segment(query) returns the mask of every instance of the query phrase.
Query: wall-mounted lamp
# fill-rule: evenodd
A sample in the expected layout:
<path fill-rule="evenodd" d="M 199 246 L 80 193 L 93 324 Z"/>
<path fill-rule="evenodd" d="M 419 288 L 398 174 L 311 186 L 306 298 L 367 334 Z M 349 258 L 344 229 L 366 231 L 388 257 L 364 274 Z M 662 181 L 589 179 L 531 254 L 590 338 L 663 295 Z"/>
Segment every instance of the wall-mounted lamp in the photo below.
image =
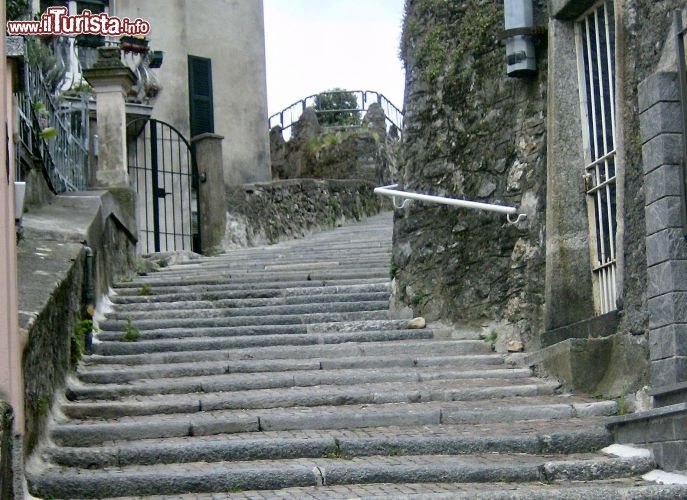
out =
<path fill-rule="evenodd" d="M 499 36 L 499 40 L 505 40 L 507 73 L 511 77 L 523 77 L 536 73 L 536 56 L 534 40 L 534 35 L 541 35 L 541 30 L 534 27 L 533 5 L 531 0 L 504 0 L 504 12 L 505 30 Z"/>

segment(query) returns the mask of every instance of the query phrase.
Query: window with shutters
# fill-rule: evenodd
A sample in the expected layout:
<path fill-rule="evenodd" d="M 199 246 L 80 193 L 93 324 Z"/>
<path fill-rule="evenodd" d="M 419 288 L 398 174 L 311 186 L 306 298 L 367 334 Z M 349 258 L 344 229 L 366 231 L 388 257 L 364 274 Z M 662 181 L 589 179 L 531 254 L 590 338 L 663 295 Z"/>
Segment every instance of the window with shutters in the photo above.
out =
<path fill-rule="evenodd" d="M 190 109 L 190 123 L 191 137 L 204 133 L 210 133 L 214 132 L 213 98 L 212 87 L 211 59 L 194 56 L 188 56 L 189 87 Z"/>

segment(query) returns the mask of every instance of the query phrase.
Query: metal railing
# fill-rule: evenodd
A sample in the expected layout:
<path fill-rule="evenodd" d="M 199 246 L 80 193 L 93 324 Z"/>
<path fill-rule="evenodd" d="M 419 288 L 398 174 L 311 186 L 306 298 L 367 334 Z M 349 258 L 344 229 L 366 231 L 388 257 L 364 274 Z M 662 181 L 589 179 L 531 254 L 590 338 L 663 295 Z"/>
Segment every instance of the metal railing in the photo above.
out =
<path fill-rule="evenodd" d="M 84 94 L 71 106 L 52 95 L 45 83 L 38 68 L 27 65 L 25 73 L 25 92 L 18 96 L 20 112 L 20 141 L 23 148 L 28 147 L 33 155 L 39 157 L 52 189 L 57 193 L 68 191 L 84 190 L 88 187 L 89 175 L 89 160 L 88 137 L 89 124 L 88 111 L 88 97 Z"/>
<path fill-rule="evenodd" d="M 392 197 L 393 202 L 395 209 L 405 209 L 412 200 L 442 204 L 464 208 L 492 212 L 506 215 L 508 222 L 514 224 L 524 221 L 528 216 L 518 212 L 517 208 L 502 205 L 471 201 L 467 200 L 410 192 L 397 189 L 399 184 L 393 184 L 391 185 L 378 187 L 373 190 L 377 194 Z M 404 201 L 399 205 L 396 198 L 404 198 Z M 515 220 L 511 217 L 516 215 Z"/>
<path fill-rule="evenodd" d="M 269 128 L 279 125 L 283 131 L 290 134 L 289 130 L 292 126 L 301 116 L 307 107 L 313 107 L 319 116 L 328 114 L 365 113 L 373 103 L 378 103 L 384 112 L 388 129 L 393 125 L 400 133 L 403 129 L 403 112 L 381 93 L 374 91 L 341 91 L 325 92 L 306 97 L 292 104 L 281 111 L 269 116 Z M 318 100 L 322 97 L 336 96 L 346 94 L 355 96 L 357 108 L 345 109 L 317 109 Z M 334 128 L 350 128 L 350 126 L 337 126 Z"/>

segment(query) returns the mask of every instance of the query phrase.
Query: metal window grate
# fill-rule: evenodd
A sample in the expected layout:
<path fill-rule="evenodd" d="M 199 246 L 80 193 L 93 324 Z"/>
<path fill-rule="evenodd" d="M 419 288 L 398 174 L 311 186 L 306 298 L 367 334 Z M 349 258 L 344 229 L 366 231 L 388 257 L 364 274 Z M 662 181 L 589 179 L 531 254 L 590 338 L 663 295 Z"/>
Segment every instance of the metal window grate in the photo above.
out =
<path fill-rule="evenodd" d="M 615 112 L 615 43 L 615 27 L 612 1 L 607 0 L 597 4 L 577 21 L 577 46 L 583 134 L 585 154 L 585 185 L 588 198 L 595 294 L 600 314 L 615 310 L 617 297 L 616 280 L 616 236 L 617 232 L 615 142 L 616 133 Z"/>

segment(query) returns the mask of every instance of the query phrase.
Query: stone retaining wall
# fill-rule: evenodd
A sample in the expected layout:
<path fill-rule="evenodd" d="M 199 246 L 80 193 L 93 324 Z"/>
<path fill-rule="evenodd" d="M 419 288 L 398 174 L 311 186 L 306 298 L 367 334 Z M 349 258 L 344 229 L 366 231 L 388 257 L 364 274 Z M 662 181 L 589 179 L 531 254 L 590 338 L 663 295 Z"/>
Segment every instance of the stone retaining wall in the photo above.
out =
<path fill-rule="evenodd" d="M 375 185 L 367 181 L 351 180 L 329 180 L 295 179 L 289 180 L 230 187 L 227 191 L 227 228 L 222 247 L 226 249 L 275 243 L 279 241 L 301 237 L 307 234 L 321 229 L 335 227 L 347 221 L 359 220 L 366 216 L 373 215 L 390 206 L 384 198 L 373 193 Z"/>

